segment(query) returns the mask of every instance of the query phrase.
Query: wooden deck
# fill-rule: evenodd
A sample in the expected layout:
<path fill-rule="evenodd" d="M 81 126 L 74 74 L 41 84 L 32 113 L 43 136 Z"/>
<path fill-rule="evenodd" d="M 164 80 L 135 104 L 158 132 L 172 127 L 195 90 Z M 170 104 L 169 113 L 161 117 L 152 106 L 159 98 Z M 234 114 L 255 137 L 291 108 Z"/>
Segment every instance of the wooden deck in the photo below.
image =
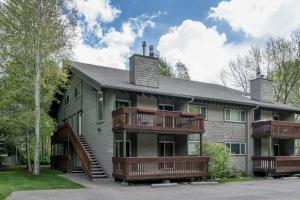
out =
<path fill-rule="evenodd" d="M 300 123 L 289 122 L 287 121 L 281 121 L 271 120 L 269 121 L 262 121 L 254 122 L 252 123 L 253 137 L 263 137 L 270 136 L 278 138 L 300 139 Z"/>
<path fill-rule="evenodd" d="M 141 131 L 141 130 L 149 132 L 180 133 L 188 134 L 197 133 L 204 133 L 204 115 L 201 114 L 187 113 L 172 111 L 164 111 L 145 109 L 129 107 L 125 108 L 121 108 L 112 112 L 113 122 L 113 131 L 120 131 L 126 129 L 132 131 Z"/>
<path fill-rule="evenodd" d="M 253 162 L 253 172 L 263 172 L 267 174 L 276 175 L 282 175 L 287 174 L 300 173 L 300 156 L 269 156 L 271 157 L 266 156 L 264 157 L 254 157 L 252 158 Z"/>
<path fill-rule="evenodd" d="M 202 177 L 208 176 L 208 164 L 209 158 L 201 156 L 194 156 L 192 157 L 149 157 L 145 158 L 137 157 L 133 157 L 119 158 L 115 157 L 112 159 L 113 163 L 113 177 L 116 178 L 122 179 L 127 181 L 146 180 L 171 179 L 193 178 Z"/>

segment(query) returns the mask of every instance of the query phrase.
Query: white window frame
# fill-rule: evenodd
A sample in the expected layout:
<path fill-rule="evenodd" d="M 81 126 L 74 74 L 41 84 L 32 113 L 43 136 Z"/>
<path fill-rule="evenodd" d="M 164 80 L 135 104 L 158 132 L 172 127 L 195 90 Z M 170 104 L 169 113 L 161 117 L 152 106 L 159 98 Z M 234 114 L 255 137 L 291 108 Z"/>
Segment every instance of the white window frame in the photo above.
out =
<path fill-rule="evenodd" d="M 159 106 L 163 106 L 164 108 L 162 111 L 167 111 L 165 110 L 165 106 L 168 106 L 173 107 L 173 111 L 175 111 L 175 106 L 171 104 L 158 104 L 158 108 L 159 110 Z"/>
<path fill-rule="evenodd" d="M 200 152 L 197 153 L 199 154 L 194 154 L 190 153 L 190 143 L 195 143 L 200 145 L 200 141 L 188 141 L 188 155 L 191 156 L 199 156 L 200 154 Z"/>
<path fill-rule="evenodd" d="M 199 106 L 200 110 L 199 109 L 199 114 L 203 114 L 202 111 L 202 107 L 205 107 L 206 109 L 205 116 L 205 120 L 209 119 L 208 118 L 208 107 L 200 104 L 194 104 L 190 103 L 192 104 L 188 104 L 188 110 L 187 108 L 188 112 L 190 112 L 189 109 L 189 105 L 194 105 Z"/>
<path fill-rule="evenodd" d="M 81 83 L 79 83 L 75 86 L 74 91 L 74 100 L 75 100 L 80 97 L 81 97 L 82 93 L 81 88 Z M 76 94 L 75 90 L 76 91 L 77 88 L 79 92 L 79 95 L 77 96 L 75 96 Z"/>
<path fill-rule="evenodd" d="M 131 101 L 130 100 L 122 99 L 116 99 L 115 102 L 115 109 L 119 109 L 117 107 L 117 102 L 127 102 L 130 108 L 131 106 Z"/>
<path fill-rule="evenodd" d="M 228 143 L 230 147 L 229 150 L 230 148 L 230 154 L 233 155 L 240 156 L 241 155 L 242 156 L 247 154 L 246 148 L 247 150 L 246 145 L 246 143 L 238 142 L 225 142 L 225 144 L 226 148 Z M 233 154 L 231 151 L 231 145 L 233 144 L 239 144 L 239 154 Z M 242 148 L 242 146 L 243 144 L 245 148 L 244 151 L 246 153 L 243 154 L 241 153 L 242 151 L 241 152 Z"/>
<path fill-rule="evenodd" d="M 120 155 L 120 147 L 124 148 L 123 147 L 123 143 L 122 145 L 120 145 L 123 140 L 115 140 L 115 145 L 119 147 L 117 148 L 115 146 L 115 152 L 116 151 L 116 149 L 118 149 L 118 152 L 116 152 L 115 153 L 116 158 L 117 157 L 121 157 L 124 155 Z M 131 140 L 126 140 L 126 144 L 128 141 L 129 145 L 129 157 L 131 157 L 132 146 L 131 145 Z M 124 150 L 123 151 L 124 153 Z"/>
<path fill-rule="evenodd" d="M 227 122 L 232 122 L 241 123 L 245 123 L 246 121 L 247 116 L 246 115 L 247 115 L 245 110 L 235 109 L 225 108 L 224 111 L 224 121 Z M 240 117 L 240 121 L 231 120 L 231 111 L 239 111 L 240 113 Z M 226 113 L 229 109 L 230 113 L 229 119 L 230 117 L 229 121 L 227 118 L 226 120 Z M 245 112 L 245 120 L 243 122 L 241 119 L 242 119 L 242 115 L 241 114 L 243 112 Z"/>
<path fill-rule="evenodd" d="M 64 98 L 64 105 L 66 106 L 70 104 L 70 95 L 68 94 L 66 94 Z M 66 102 L 67 98 L 68 100 L 66 104 Z"/>
<path fill-rule="evenodd" d="M 97 116 L 97 121 L 98 123 L 102 123 L 104 120 L 104 92 L 100 90 L 98 90 L 96 94 L 96 102 L 97 110 L 97 114 L 96 118 Z M 103 98 L 102 103 L 101 107 L 102 105 L 102 119 L 99 119 L 99 96 L 97 96 L 101 93 L 102 95 L 102 100 Z"/>

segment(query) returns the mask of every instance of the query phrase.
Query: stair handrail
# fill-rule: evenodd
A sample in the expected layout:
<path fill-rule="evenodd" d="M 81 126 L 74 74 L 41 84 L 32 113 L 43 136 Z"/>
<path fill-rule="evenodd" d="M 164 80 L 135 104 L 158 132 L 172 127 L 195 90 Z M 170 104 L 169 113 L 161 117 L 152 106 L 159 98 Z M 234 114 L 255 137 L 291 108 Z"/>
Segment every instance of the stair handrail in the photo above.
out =
<path fill-rule="evenodd" d="M 70 124 L 68 123 L 65 125 L 67 126 L 68 136 L 69 139 L 75 148 L 77 154 L 81 161 L 85 172 L 90 179 L 92 178 L 91 165 L 91 161 L 86 151 L 82 145 L 77 135 Z"/>

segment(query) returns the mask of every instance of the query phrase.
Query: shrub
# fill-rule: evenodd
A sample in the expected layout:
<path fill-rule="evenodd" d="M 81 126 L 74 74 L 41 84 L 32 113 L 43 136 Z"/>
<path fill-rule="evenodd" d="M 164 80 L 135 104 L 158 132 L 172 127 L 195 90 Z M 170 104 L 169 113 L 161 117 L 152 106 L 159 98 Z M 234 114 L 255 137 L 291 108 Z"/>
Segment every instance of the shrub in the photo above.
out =
<path fill-rule="evenodd" d="M 212 178 L 221 177 L 223 177 L 229 174 L 230 172 L 230 163 L 232 159 L 229 149 L 223 144 L 213 143 L 207 143 L 205 146 L 205 154 L 210 157 L 209 166 L 209 173 Z"/>
<path fill-rule="evenodd" d="M 49 165 L 50 163 L 50 159 L 47 157 L 42 157 L 40 161 L 40 164 L 43 165 Z"/>

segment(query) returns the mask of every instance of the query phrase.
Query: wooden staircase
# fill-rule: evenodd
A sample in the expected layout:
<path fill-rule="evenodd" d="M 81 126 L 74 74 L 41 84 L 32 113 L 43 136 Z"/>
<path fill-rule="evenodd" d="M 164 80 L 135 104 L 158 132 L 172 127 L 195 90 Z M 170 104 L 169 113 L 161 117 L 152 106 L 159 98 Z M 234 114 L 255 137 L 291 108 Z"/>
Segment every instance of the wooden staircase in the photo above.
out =
<path fill-rule="evenodd" d="M 96 158 L 92 150 L 87 143 L 83 136 L 78 136 L 72 128 L 69 123 L 68 123 L 63 126 L 59 128 L 57 132 L 55 132 L 51 139 L 52 145 L 63 142 L 67 142 L 72 145 L 75 150 L 78 157 L 81 161 L 81 168 L 76 167 L 71 169 L 70 162 L 71 155 L 57 156 L 53 156 L 51 160 L 52 160 L 52 166 L 57 169 L 60 168 L 66 171 L 76 173 L 80 173 L 84 172 L 90 179 L 103 178 L 107 177 L 102 167 Z M 67 152 L 70 152 L 69 146 L 68 144 L 68 148 Z"/>
<path fill-rule="evenodd" d="M 91 178 L 95 179 L 96 178 L 106 178 L 107 176 L 104 171 L 100 164 L 97 160 L 94 154 L 89 146 L 83 136 L 78 136 L 80 142 L 88 156 L 91 162 Z"/>

